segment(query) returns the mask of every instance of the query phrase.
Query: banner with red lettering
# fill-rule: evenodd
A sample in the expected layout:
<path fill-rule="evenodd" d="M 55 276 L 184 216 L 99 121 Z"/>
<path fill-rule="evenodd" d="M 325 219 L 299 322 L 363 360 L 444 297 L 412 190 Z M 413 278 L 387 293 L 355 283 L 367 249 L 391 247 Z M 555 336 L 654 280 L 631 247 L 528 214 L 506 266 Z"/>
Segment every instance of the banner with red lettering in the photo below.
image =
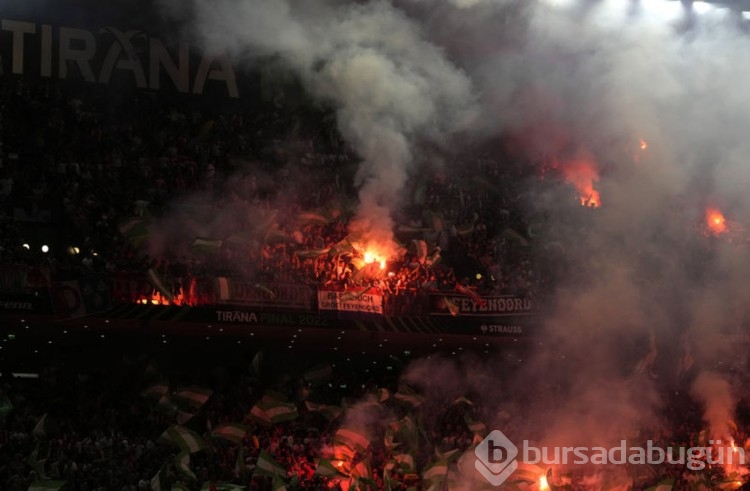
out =
<path fill-rule="evenodd" d="M 372 314 L 383 314 L 383 297 L 379 290 L 374 289 L 360 289 L 343 292 L 320 290 L 318 292 L 318 307 L 322 311 L 354 312 Z"/>

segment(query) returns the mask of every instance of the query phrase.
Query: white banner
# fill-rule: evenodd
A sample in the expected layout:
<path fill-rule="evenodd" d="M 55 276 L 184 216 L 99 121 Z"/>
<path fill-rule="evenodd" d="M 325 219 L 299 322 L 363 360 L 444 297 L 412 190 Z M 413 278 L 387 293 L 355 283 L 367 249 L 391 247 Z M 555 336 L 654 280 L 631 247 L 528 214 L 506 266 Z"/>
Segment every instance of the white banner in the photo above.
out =
<path fill-rule="evenodd" d="M 370 294 L 365 291 L 356 292 L 352 291 L 345 292 L 325 291 L 318 291 L 318 305 L 320 310 L 331 310 L 345 312 L 357 312 L 375 314 L 383 314 L 383 296 L 378 294 Z"/>

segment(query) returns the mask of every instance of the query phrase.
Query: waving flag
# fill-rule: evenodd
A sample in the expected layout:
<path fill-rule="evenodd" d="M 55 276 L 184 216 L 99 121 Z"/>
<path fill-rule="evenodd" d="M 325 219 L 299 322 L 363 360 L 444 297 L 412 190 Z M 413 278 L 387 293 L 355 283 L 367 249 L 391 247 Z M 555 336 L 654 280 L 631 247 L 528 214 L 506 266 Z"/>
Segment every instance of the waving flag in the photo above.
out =
<path fill-rule="evenodd" d="M 260 400 L 251 410 L 250 415 L 263 424 L 269 425 L 292 420 L 298 418 L 298 411 L 296 405 L 276 400 Z"/>
<path fill-rule="evenodd" d="M 187 387 L 185 388 L 179 389 L 174 392 L 174 397 L 184 401 L 192 407 L 198 410 L 206 403 L 213 393 L 211 390 L 198 387 Z"/>
<path fill-rule="evenodd" d="M 415 392 L 407 386 L 402 386 L 396 394 L 392 397 L 397 400 L 410 405 L 415 408 L 419 406 L 424 403 L 425 398 Z"/>
<path fill-rule="evenodd" d="M 217 437 L 222 438 L 235 443 L 241 443 L 247 434 L 248 430 L 248 427 L 240 424 L 232 423 L 220 425 L 213 429 L 210 435 Z"/>
<path fill-rule="evenodd" d="M 266 450 L 262 450 L 259 455 L 254 473 L 254 475 L 271 476 L 287 476 L 287 470 L 276 462 L 274 458 Z"/>
<path fill-rule="evenodd" d="M 185 451 L 181 451 L 174 459 L 175 468 L 183 475 L 194 481 L 197 479 L 195 475 L 190 466 L 190 453 Z"/>
<path fill-rule="evenodd" d="M 448 473 L 448 465 L 444 462 L 435 462 L 425 469 L 422 474 L 423 486 L 426 491 L 439 491 L 443 489 L 443 485 Z"/>
<path fill-rule="evenodd" d="M 335 434 L 332 442 L 347 446 L 355 452 L 365 452 L 369 446 L 370 442 L 370 438 L 363 433 L 354 429 L 340 428 Z"/>
<path fill-rule="evenodd" d="M 318 412 L 324 416 L 328 421 L 334 421 L 343 414 L 343 410 L 341 407 L 337 406 L 318 404 L 309 401 L 305 401 L 305 404 L 309 412 Z"/>
<path fill-rule="evenodd" d="M 170 442 L 175 444 L 183 450 L 189 453 L 194 453 L 206 449 L 207 445 L 203 439 L 196 433 L 184 427 L 176 425 L 173 425 L 160 436 L 160 440 Z"/>
<path fill-rule="evenodd" d="M 47 435 L 47 414 L 45 413 L 38 421 L 32 431 L 32 435 L 38 438 L 45 438 Z"/>

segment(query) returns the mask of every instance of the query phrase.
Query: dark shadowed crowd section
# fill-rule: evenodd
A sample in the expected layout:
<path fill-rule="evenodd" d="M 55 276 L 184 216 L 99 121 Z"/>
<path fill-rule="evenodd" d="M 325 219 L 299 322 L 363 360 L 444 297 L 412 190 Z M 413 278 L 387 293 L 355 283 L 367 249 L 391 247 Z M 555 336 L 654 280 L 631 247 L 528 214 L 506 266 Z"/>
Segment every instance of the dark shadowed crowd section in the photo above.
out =
<path fill-rule="evenodd" d="M 293 283 L 340 291 L 370 288 L 386 296 L 413 295 L 420 291 L 453 292 L 465 286 L 482 295 L 534 296 L 549 289 L 564 271 L 565 242 L 549 228 L 547 217 L 535 210 L 534 199 L 523 191 L 529 178 L 558 187 L 562 179 L 513 154 L 508 142 L 496 142 L 435 160 L 424 158 L 417 162 L 394 223 L 397 252 L 383 268 L 372 267 L 348 226 L 358 204 L 354 178 L 359 159 L 338 135 L 333 114 L 302 99 L 260 96 L 250 107 L 211 109 L 184 99 L 163 99 L 150 92 L 115 93 L 104 86 L 61 86 L 47 80 L 35 84 L 10 76 L 0 82 L 2 137 L 0 155 L 0 263 L 31 266 L 35 283 L 69 280 L 94 272 L 123 273 L 149 279 L 154 293 L 162 287 L 182 304 L 211 303 L 216 295 L 201 295 L 200 285 L 219 277 L 259 285 Z M 583 220 L 588 211 L 565 186 L 561 208 L 569 208 L 571 220 Z"/>

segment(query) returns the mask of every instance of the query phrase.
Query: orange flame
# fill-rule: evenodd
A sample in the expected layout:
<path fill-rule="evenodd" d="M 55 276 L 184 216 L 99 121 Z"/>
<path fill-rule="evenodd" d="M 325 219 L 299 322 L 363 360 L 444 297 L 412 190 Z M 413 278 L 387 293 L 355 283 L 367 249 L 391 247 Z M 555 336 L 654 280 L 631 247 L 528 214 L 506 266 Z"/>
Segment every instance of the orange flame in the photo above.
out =
<path fill-rule="evenodd" d="M 168 305 L 181 306 L 187 304 L 185 300 L 184 295 L 181 293 L 177 295 L 170 301 L 168 297 L 162 296 L 158 291 L 149 296 L 141 296 L 138 300 L 137 304 L 150 305 Z"/>
<path fill-rule="evenodd" d="M 643 152 L 644 151 L 648 149 L 648 144 L 644 139 L 640 139 L 640 148 Z"/>
<path fill-rule="evenodd" d="M 565 180 L 572 184 L 575 188 L 579 196 L 582 206 L 597 207 L 601 206 L 601 200 L 599 192 L 594 189 L 594 183 L 599 181 L 599 173 L 598 166 L 593 156 L 587 152 L 582 152 L 575 160 L 568 162 L 562 166 L 562 170 Z"/>
<path fill-rule="evenodd" d="M 539 479 L 539 490 L 542 491 L 548 491 L 550 488 L 546 476 L 541 476 Z"/>
<path fill-rule="evenodd" d="M 383 256 L 376 252 L 371 250 L 369 250 L 364 253 L 364 260 L 367 265 L 372 264 L 378 262 L 381 270 L 385 269 L 386 265 L 386 260 Z"/>
<path fill-rule="evenodd" d="M 709 230 L 712 234 L 717 236 L 723 234 L 728 230 L 726 220 L 723 214 L 719 209 L 715 208 L 708 208 L 706 211 L 706 224 Z"/>

